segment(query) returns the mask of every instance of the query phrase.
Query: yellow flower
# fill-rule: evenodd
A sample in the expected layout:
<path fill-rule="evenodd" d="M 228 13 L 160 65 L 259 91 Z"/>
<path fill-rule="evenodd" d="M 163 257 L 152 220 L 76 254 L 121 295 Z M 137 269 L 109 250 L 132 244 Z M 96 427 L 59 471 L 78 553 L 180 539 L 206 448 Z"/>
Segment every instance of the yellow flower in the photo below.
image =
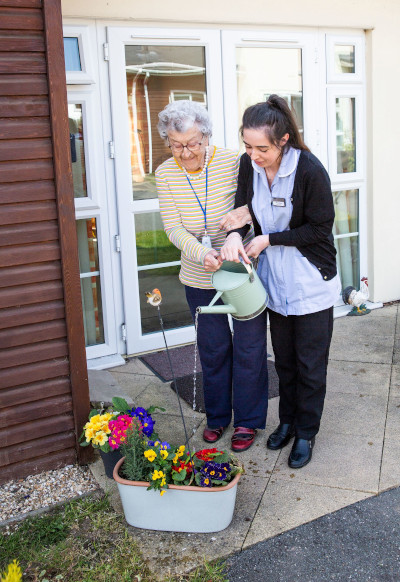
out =
<path fill-rule="evenodd" d="M 163 491 L 160 491 L 160 496 L 163 496 L 165 494 L 165 490 L 161 490 Z"/>
<path fill-rule="evenodd" d="M 178 455 L 181 456 L 184 454 L 185 450 L 185 446 L 183 445 L 179 447 L 178 450 Z"/>
<path fill-rule="evenodd" d="M 160 471 L 155 470 L 153 473 L 152 478 L 152 480 L 155 480 L 160 479 L 165 477 L 164 473 L 160 469 Z"/>
<path fill-rule="evenodd" d="M 22 581 L 22 573 L 21 569 L 17 560 L 14 560 L 13 563 L 9 564 L 7 570 L 1 578 L 1 582 L 18 582 Z"/>
<path fill-rule="evenodd" d="M 154 450 L 150 449 L 144 452 L 144 456 L 151 462 L 153 462 L 157 456 Z"/>
<path fill-rule="evenodd" d="M 161 449 L 160 454 L 164 460 L 167 459 L 168 455 L 168 452 L 166 450 L 162 450 Z"/>
<path fill-rule="evenodd" d="M 161 488 L 162 487 L 166 485 L 166 481 L 165 476 L 162 480 L 160 486 L 161 484 Z"/>
<path fill-rule="evenodd" d="M 103 432 L 99 432 L 94 436 L 93 440 L 93 444 L 100 445 L 100 446 L 104 445 L 107 441 L 108 439 L 107 435 Z"/>
<path fill-rule="evenodd" d="M 173 464 L 175 465 L 178 461 L 179 457 L 176 453 L 176 455 L 173 460 Z"/>

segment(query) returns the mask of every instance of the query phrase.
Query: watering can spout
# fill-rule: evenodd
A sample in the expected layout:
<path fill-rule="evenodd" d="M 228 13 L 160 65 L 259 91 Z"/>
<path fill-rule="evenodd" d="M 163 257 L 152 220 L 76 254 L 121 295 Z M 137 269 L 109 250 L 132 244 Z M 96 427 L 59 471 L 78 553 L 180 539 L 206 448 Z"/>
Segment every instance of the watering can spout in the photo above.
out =
<path fill-rule="evenodd" d="M 196 311 L 199 313 L 204 314 L 235 314 L 236 310 L 233 306 L 229 304 L 219 305 L 211 305 L 211 304 L 207 306 L 201 306 L 197 307 Z"/>
<path fill-rule="evenodd" d="M 201 306 L 197 307 L 196 312 L 204 314 L 204 313 L 213 314 L 232 314 L 237 312 L 233 305 L 227 304 L 219 305 L 215 305 L 216 301 L 220 298 L 223 292 L 219 290 L 216 294 L 208 306 Z"/>

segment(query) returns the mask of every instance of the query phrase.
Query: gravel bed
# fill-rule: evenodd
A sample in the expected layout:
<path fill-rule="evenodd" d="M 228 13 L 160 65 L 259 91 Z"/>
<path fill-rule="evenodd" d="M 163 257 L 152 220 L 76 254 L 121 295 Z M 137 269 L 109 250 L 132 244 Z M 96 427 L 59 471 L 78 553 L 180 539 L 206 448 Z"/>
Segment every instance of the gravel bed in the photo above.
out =
<path fill-rule="evenodd" d="M 88 468 L 84 466 L 69 465 L 60 469 L 48 471 L 5 483 L 0 486 L 0 522 L 21 517 L 28 513 L 38 509 L 47 508 L 68 500 L 94 491 L 98 489 L 98 484 Z"/>

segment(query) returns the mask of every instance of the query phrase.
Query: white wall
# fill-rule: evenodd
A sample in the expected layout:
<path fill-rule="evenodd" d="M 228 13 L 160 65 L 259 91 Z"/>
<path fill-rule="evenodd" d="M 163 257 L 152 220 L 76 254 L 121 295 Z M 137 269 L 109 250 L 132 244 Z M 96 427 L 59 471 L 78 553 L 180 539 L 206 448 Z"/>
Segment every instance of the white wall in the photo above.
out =
<path fill-rule="evenodd" d="M 400 298 L 400 179 L 394 171 L 400 166 L 398 158 L 400 127 L 399 107 L 396 95 L 400 95 L 400 44 L 397 24 L 400 20 L 400 2 L 396 0 L 338 0 L 326 4 L 318 0 L 287 0 L 283 3 L 254 0 L 250 4 L 237 0 L 203 0 L 199 2 L 169 2 L 158 0 L 62 0 L 63 17 L 91 18 L 113 20 L 130 25 L 148 25 L 219 28 L 262 28 L 280 26 L 286 29 L 290 26 L 330 28 L 343 31 L 347 28 L 367 30 L 367 142 L 369 263 L 368 268 L 372 299 L 376 301 L 388 301 Z"/>

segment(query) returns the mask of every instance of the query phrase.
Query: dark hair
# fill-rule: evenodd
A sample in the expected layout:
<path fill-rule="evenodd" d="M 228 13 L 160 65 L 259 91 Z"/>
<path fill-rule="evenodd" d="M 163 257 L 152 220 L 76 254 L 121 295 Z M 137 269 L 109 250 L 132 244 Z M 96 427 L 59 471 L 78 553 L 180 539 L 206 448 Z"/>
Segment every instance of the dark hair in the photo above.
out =
<path fill-rule="evenodd" d="M 247 108 L 244 113 L 240 132 L 243 138 L 243 133 L 244 129 L 264 129 L 266 135 L 271 143 L 282 150 L 282 155 L 290 146 L 296 149 L 309 151 L 301 136 L 294 117 L 285 99 L 273 93 L 266 102 L 261 102 Z M 287 132 L 289 135 L 289 139 L 283 148 L 279 145 L 282 138 Z"/>

